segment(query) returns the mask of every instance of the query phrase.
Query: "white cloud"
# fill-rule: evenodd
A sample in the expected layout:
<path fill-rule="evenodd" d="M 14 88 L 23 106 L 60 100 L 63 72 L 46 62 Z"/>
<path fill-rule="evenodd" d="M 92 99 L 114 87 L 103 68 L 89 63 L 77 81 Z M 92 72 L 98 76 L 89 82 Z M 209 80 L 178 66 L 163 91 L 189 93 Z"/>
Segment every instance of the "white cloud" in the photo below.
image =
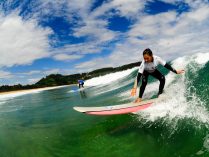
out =
<path fill-rule="evenodd" d="M 18 73 L 18 74 L 23 76 L 24 75 L 29 75 L 27 76 L 32 75 L 40 74 L 42 71 L 38 70 L 33 70 L 28 72 L 22 73 Z"/>
<path fill-rule="evenodd" d="M 48 36 L 51 32 L 49 29 L 44 29 L 38 26 L 35 20 L 31 20 L 25 21 L 20 17 L 14 13 L 6 16 L 0 15 L 0 44 L 1 42 L 0 51 L 0 67 L 4 66 L 6 67 L 10 67 L 15 65 L 19 65 L 30 64 L 35 60 L 45 57 L 49 56 L 48 47 L 49 49 Z"/>
<path fill-rule="evenodd" d="M 53 69 L 44 70 L 43 73 L 45 75 L 56 74 L 60 73 L 61 70 L 57 68 Z"/>
<path fill-rule="evenodd" d="M 48 76 L 46 75 L 55 74 L 59 74 L 57 73 L 61 74 L 63 73 L 63 69 L 56 68 L 52 69 L 47 68 L 49 69 L 37 70 L 33 70 L 26 72 L 22 73 L 18 73 L 12 74 L 8 72 L 11 76 L 9 77 L 12 78 L 8 80 L 6 77 L 2 78 L 1 82 L 6 82 L 6 84 L 15 85 L 13 84 L 18 84 L 20 83 L 25 85 L 26 84 L 33 84 L 37 82 L 42 78 Z M 0 70 L 1 74 L 3 73 Z M 0 78 L 1 80 L 1 75 Z"/>
<path fill-rule="evenodd" d="M 138 12 L 141 11 L 144 9 L 145 3 L 147 1 L 143 0 L 127 0 L 129 1 L 125 0 L 114 0 L 110 3 L 112 7 L 113 8 L 114 8 L 119 11 L 121 16 L 132 17 L 136 16 L 140 13 Z"/>
<path fill-rule="evenodd" d="M 77 60 L 82 58 L 86 55 L 90 54 L 99 53 L 102 51 L 102 46 L 98 44 L 101 44 L 95 41 L 90 41 L 88 42 L 87 42 L 76 44 L 67 45 L 62 47 L 63 48 L 54 49 L 52 53 L 53 53 L 53 58 L 56 60 L 64 61 L 69 60 L 67 61 Z"/>
<path fill-rule="evenodd" d="M 77 27 L 74 31 L 74 36 L 79 37 L 86 36 L 90 38 L 90 40 L 94 40 L 101 43 L 108 42 L 116 39 L 120 37 L 118 32 L 115 32 L 108 29 L 108 19 L 111 18 L 113 9 L 117 11 L 119 11 L 115 14 L 119 16 L 124 16 L 130 18 L 135 18 L 137 14 L 138 16 L 139 11 L 143 9 L 145 1 L 131 0 L 128 1 L 124 0 L 113 0 L 105 3 L 101 6 L 97 8 L 92 12 L 90 12 L 86 9 L 87 11 L 80 14 L 82 19 L 82 23 L 81 27 Z"/>
<path fill-rule="evenodd" d="M 121 43 L 122 44 L 117 44 L 115 49 L 109 56 L 105 57 L 99 57 L 95 59 L 93 59 L 89 61 L 78 64 L 74 67 L 80 71 L 89 71 L 101 68 L 108 67 L 115 67 L 126 64 L 130 63 L 137 62 L 142 59 L 142 50 L 144 50 L 137 45 L 136 45 L 128 43 L 127 44 Z"/>
<path fill-rule="evenodd" d="M 168 28 L 172 27 L 174 25 L 171 23 L 176 22 L 177 14 L 174 12 L 165 12 L 167 13 L 163 13 L 155 15 L 151 15 L 141 16 L 138 21 L 133 25 L 131 30 L 129 32 L 129 36 L 132 37 L 141 37 L 146 38 L 147 36 L 150 37 L 151 35 L 151 37 L 160 35 L 160 33 L 163 33 Z"/>
<path fill-rule="evenodd" d="M 36 18 L 37 20 L 42 17 L 46 15 L 50 18 L 50 16 L 56 16 L 65 17 L 71 23 L 77 23 L 76 27 L 73 34 L 76 37 L 87 37 L 88 40 L 89 41 L 81 44 L 71 44 L 67 45 L 62 48 L 54 50 L 53 57 L 57 60 L 64 60 L 72 58 L 77 59 L 83 55 L 81 54 L 97 53 L 101 52 L 104 47 L 103 45 L 114 40 L 118 40 L 120 36 L 120 33 L 112 31 L 108 29 L 108 19 L 113 15 L 105 13 L 111 13 L 113 9 L 117 11 L 116 14 L 120 16 L 125 16 L 129 18 L 133 17 L 135 18 L 139 11 L 143 9 L 145 1 L 131 0 L 128 2 L 124 0 L 116 0 L 104 2 L 101 6 L 97 8 L 93 11 L 90 9 L 95 1 L 85 0 L 79 1 L 79 3 L 75 0 L 65 1 L 67 0 L 56 0 L 52 1 L 48 0 L 39 0 L 37 1 L 32 1 L 29 5 L 31 12 L 27 12 L 23 15 L 30 18 Z M 45 47 L 45 53 L 41 53 L 36 56 L 32 56 L 36 54 L 34 52 L 31 57 L 28 53 L 28 59 L 27 55 L 20 60 L 14 63 L 7 64 L 7 66 L 12 66 L 18 64 L 30 64 L 36 59 L 42 58 L 49 55 L 49 54 Z M 12 5 L 13 1 L 8 1 L 7 4 L 8 7 Z M 74 21 L 73 17 L 79 18 L 79 21 Z M 47 35 L 51 32 L 45 31 Z M 42 43 L 48 43 L 46 42 L 39 42 Z M 25 62 L 21 61 L 25 59 Z M 30 22 L 35 22 L 33 21 L 27 21 Z M 20 5 L 19 9 L 22 7 Z M 100 18 L 103 16 L 105 18 Z"/>
<path fill-rule="evenodd" d="M 63 54 L 58 54 L 54 56 L 54 59 L 62 61 L 67 61 L 79 59 L 83 57 L 82 55 L 71 55 L 65 54 L 61 53 Z"/>
<path fill-rule="evenodd" d="M 133 18 L 135 19 L 138 15 L 144 8 L 145 6 L 146 0 L 128 0 L 111 0 L 106 2 L 102 5 L 95 9 L 96 10 L 92 13 L 90 14 L 94 17 L 98 17 L 102 15 L 111 15 L 112 10 L 115 10 L 117 15 L 122 16 L 129 18 Z"/>
<path fill-rule="evenodd" d="M 75 66 L 75 69 L 77 69 L 77 71 L 84 72 L 89 72 L 93 70 L 105 67 L 110 67 L 111 65 L 107 60 L 107 58 L 96 58 L 98 59 L 94 59 L 86 62 L 80 63 Z"/>
<path fill-rule="evenodd" d="M 185 0 L 185 3 L 189 5 L 190 7 L 195 9 L 205 5 L 206 4 L 207 6 L 208 1 L 206 0 Z"/>
<path fill-rule="evenodd" d="M 13 74 L 7 71 L 0 70 L 0 79 L 8 79 L 13 77 Z"/>
<path fill-rule="evenodd" d="M 118 34 L 112 31 L 107 29 L 107 22 L 101 20 L 95 19 L 86 19 L 85 24 L 86 25 L 79 28 L 74 29 L 74 36 L 79 37 L 87 36 L 90 39 L 88 40 L 93 40 L 98 41 L 98 39 L 101 43 L 104 42 L 110 41 L 113 40 L 116 36 Z"/>
<path fill-rule="evenodd" d="M 148 15 L 140 17 L 138 23 L 137 21 L 128 34 L 129 37 L 125 44 L 132 45 L 133 49 L 137 47 L 142 50 L 147 47 L 149 47 L 153 49 L 155 53 L 167 59 L 173 59 L 179 56 L 192 54 L 198 51 L 208 52 L 209 48 L 207 44 L 209 41 L 209 33 L 208 28 L 209 20 L 208 9 L 208 5 L 205 5 L 198 8 L 194 9 L 189 12 L 185 12 L 180 15 L 172 11 L 155 15 Z M 203 10 L 202 14 L 200 10 Z M 202 17 L 199 20 L 198 17 Z"/>
<path fill-rule="evenodd" d="M 149 47 L 153 50 L 154 54 L 158 55 L 167 60 L 170 60 L 182 56 L 187 55 L 191 55 L 197 52 L 209 52 L 209 45 L 208 47 L 209 40 L 209 32 L 208 28 L 209 22 L 209 5 L 203 2 L 201 3 L 205 5 L 197 4 L 188 12 L 185 12 L 179 15 L 177 12 L 172 11 L 158 14 L 154 15 L 147 15 L 139 14 L 138 19 L 128 32 L 126 33 L 127 38 L 123 41 L 119 41 L 110 55 L 106 57 L 99 57 L 90 61 L 77 65 L 76 68 L 84 68 L 86 70 L 87 67 L 92 70 L 93 69 L 100 68 L 108 66 L 116 66 L 129 63 L 134 62 L 141 60 L 142 52 L 145 48 Z"/>
<path fill-rule="evenodd" d="M 68 72 L 83 72 L 109 66 L 117 66 L 132 62 L 140 61 L 143 49 L 149 47 L 153 50 L 154 54 L 158 55 L 167 60 L 172 59 L 184 55 L 190 55 L 198 51 L 204 52 L 209 51 L 209 32 L 208 28 L 209 22 L 209 5 L 203 0 L 185 0 L 184 2 L 191 7 L 187 12 L 182 12 L 180 15 L 179 12 L 171 11 L 153 15 L 149 15 L 144 12 L 145 5 L 152 0 L 147 1 L 145 0 L 112 0 L 104 1 L 101 6 L 97 7 L 92 12 L 91 8 L 95 0 L 82 0 L 78 2 L 77 0 L 38 0 L 33 2 L 29 5 L 32 12 L 28 12 L 27 19 L 29 20 L 24 20 L 16 14 L 4 16 L 0 14 L 0 40 L 1 44 L 0 51 L 1 56 L 0 61 L 0 67 L 5 66 L 10 67 L 16 65 L 31 64 L 34 60 L 49 56 L 56 60 L 63 61 L 70 60 L 68 61 L 77 60 L 89 54 L 100 53 L 104 50 L 111 49 L 108 56 L 95 58 L 85 62 L 78 64 Z M 59 48 L 52 48 L 49 54 L 49 45 L 48 36 L 52 30 L 41 28 L 35 21 L 48 20 L 53 17 L 64 17 L 68 22 L 72 24 L 72 32 L 69 36 L 80 37 L 85 37 L 85 42 L 74 44 L 69 44 Z M 113 31 L 108 28 L 109 24 L 109 19 L 115 16 L 125 17 L 132 20 L 133 25 L 125 33 Z M 59 73 L 65 69 L 54 69 L 44 72 L 45 70 L 41 72 L 45 74 Z M 175 5 L 180 5 L 180 0 L 160 0 Z M 9 0 L 7 4 L 10 5 L 13 1 Z M 111 46 L 112 42 L 117 43 Z M 36 73 L 31 71 L 31 75 Z"/>
<path fill-rule="evenodd" d="M 27 79 L 27 84 L 34 84 L 40 80 L 40 78 L 29 78 L 31 79 Z"/>
<path fill-rule="evenodd" d="M 197 9 L 192 12 L 187 13 L 185 14 L 189 20 L 190 17 L 190 19 L 195 21 L 198 22 L 203 22 L 203 21 L 208 19 L 209 17 L 209 6 L 207 5 L 205 6 L 203 6 Z"/>
<path fill-rule="evenodd" d="M 66 11 L 65 13 L 66 4 L 67 6 L 67 1 L 65 0 L 31 0 L 30 3 L 25 4 L 24 2 L 20 3 L 20 5 L 18 8 L 19 10 L 23 9 L 23 13 L 22 13 L 25 18 L 33 18 L 37 19 L 41 21 L 45 21 L 50 20 L 47 18 L 56 17 L 64 16 L 68 15 Z M 14 2 L 14 1 L 11 3 L 7 5 L 11 7 Z M 25 9 L 25 6 L 27 6 L 27 9 Z M 69 16 L 69 19 L 71 19 L 71 16 Z M 45 18 L 42 18 L 43 17 Z"/>

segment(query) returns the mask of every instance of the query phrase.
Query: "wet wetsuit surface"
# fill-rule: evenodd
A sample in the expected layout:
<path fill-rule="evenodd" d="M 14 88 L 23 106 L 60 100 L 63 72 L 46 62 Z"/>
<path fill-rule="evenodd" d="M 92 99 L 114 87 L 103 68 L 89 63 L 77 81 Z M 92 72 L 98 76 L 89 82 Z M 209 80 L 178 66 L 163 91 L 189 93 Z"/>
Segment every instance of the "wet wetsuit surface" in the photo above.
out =
<path fill-rule="evenodd" d="M 150 75 L 159 80 L 160 82 L 159 90 L 158 95 L 162 94 L 164 87 L 165 83 L 165 79 L 164 75 L 159 72 L 156 68 L 160 63 L 162 65 L 171 71 L 175 73 L 177 73 L 175 69 L 172 68 L 172 67 L 159 57 L 157 56 L 153 56 L 153 62 L 149 63 L 148 63 L 143 60 L 139 68 L 137 79 L 137 85 L 140 80 L 142 77 L 142 83 L 140 88 L 139 97 L 140 98 L 142 98 L 146 85 L 147 85 L 148 77 Z"/>

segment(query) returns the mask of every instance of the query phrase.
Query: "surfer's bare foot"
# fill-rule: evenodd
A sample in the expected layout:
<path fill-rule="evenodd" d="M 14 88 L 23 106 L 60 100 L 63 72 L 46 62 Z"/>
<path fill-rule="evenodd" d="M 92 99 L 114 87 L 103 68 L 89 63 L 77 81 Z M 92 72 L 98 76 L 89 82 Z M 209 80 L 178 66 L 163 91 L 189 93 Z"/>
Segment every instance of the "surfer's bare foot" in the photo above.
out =
<path fill-rule="evenodd" d="M 138 98 L 133 102 L 138 103 L 142 101 L 142 98 Z"/>

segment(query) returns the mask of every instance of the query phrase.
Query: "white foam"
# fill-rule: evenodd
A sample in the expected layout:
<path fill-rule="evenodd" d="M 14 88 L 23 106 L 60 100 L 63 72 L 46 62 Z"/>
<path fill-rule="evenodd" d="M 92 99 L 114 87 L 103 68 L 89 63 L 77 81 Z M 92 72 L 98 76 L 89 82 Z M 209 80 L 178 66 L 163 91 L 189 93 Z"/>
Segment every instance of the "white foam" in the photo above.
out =
<path fill-rule="evenodd" d="M 188 94 L 188 90 L 186 86 L 186 85 L 189 80 L 190 79 L 185 77 L 185 74 L 177 75 L 176 75 L 171 72 L 166 76 L 165 95 L 164 94 L 165 99 L 161 102 L 158 102 L 154 105 L 146 109 L 139 112 L 138 114 L 148 121 L 152 121 L 153 122 L 157 120 L 162 119 L 168 123 L 173 124 L 173 128 L 174 127 L 176 126 L 172 123 L 179 121 L 177 120 L 187 118 L 194 119 L 201 123 L 205 123 L 209 124 L 209 113 L 205 107 L 206 106 L 205 102 L 201 101 L 195 94 L 191 95 L 189 95 L 190 100 L 187 100 Z M 192 59 L 190 60 L 189 61 L 187 57 L 177 58 L 173 63 L 174 63 L 176 67 L 186 67 L 187 65 Z M 152 92 L 152 91 L 157 89 L 159 85 L 160 84 L 152 83 L 151 85 L 146 88 L 148 88 L 147 92 Z M 198 68 L 195 69 L 198 70 Z"/>
<path fill-rule="evenodd" d="M 49 87 L 45 88 L 34 89 L 19 91 L 15 91 L 10 93 L 10 92 L 2 94 L 0 94 L 0 100 L 4 100 L 9 98 L 13 98 L 15 97 L 24 95 L 29 94 L 39 93 L 46 90 L 50 90 L 64 87 L 68 86 L 70 85 L 66 85 L 64 86 Z"/>
<path fill-rule="evenodd" d="M 204 64 L 208 62 L 209 60 L 209 53 L 199 53 L 195 55 L 195 61 L 199 64 Z"/>
<path fill-rule="evenodd" d="M 75 93 L 77 91 L 75 90 L 72 90 L 68 91 L 68 93 Z"/>
<path fill-rule="evenodd" d="M 176 69 L 185 69 L 186 68 L 186 64 L 187 66 L 190 61 L 189 57 L 185 56 L 184 57 L 180 57 L 176 59 L 173 61 L 172 62 L 172 66 Z"/>
<path fill-rule="evenodd" d="M 0 94 L 0 99 L 4 99 L 11 98 L 24 95 L 27 94 L 38 93 L 43 90 L 35 90 L 33 91 L 18 91 L 15 93 L 9 93 L 1 95 Z"/>
<path fill-rule="evenodd" d="M 107 84 L 111 82 L 115 81 L 128 75 L 132 72 L 134 72 L 132 71 L 137 69 L 138 68 L 134 68 L 130 69 L 122 71 L 109 74 L 102 76 L 96 77 L 85 81 L 85 86 L 95 86 Z"/>

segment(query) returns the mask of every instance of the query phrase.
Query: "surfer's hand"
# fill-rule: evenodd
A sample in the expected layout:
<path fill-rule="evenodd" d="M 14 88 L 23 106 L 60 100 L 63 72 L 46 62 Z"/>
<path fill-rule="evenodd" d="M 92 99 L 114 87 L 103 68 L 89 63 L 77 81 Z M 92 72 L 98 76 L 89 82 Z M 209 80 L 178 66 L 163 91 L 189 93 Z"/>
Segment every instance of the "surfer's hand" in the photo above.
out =
<path fill-rule="evenodd" d="M 181 74 L 185 72 L 185 70 L 176 70 L 177 74 Z"/>
<path fill-rule="evenodd" d="M 136 94 L 136 90 L 138 89 L 134 88 L 131 90 L 131 96 L 135 96 Z"/>

